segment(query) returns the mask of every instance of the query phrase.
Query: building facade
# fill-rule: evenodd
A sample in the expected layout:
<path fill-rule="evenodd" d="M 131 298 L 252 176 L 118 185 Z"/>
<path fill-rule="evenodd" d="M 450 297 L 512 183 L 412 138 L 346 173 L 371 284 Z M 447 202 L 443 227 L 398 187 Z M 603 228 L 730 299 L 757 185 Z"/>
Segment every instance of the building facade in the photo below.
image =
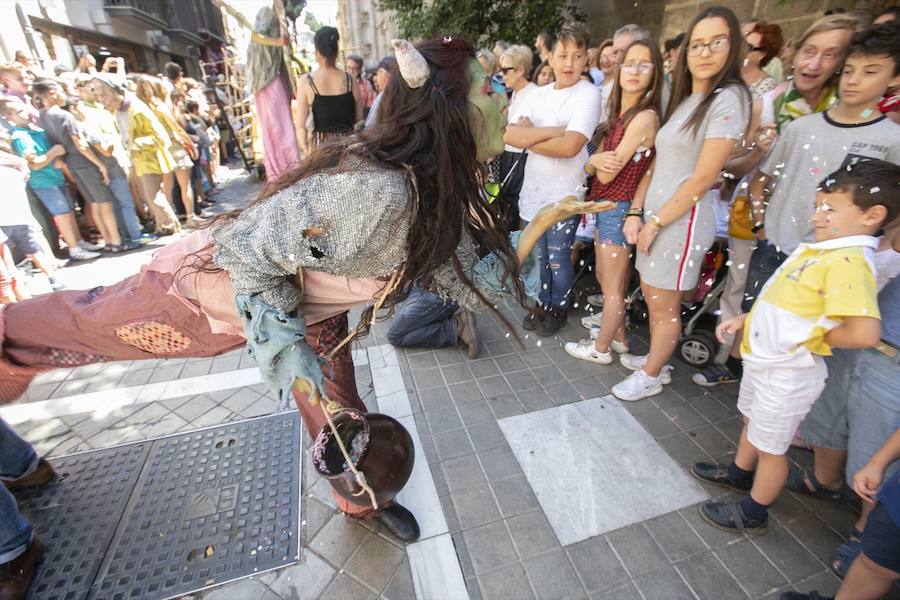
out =
<path fill-rule="evenodd" d="M 344 56 L 355 54 L 361 56 L 367 66 L 374 66 L 384 57 L 393 55 L 391 40 L 398 37 L 397 28 L 391 12 L 378 9 L 374 0 L 338 0 L 338 10 L 337 15 L 338 27 L 341 38 L 341 51 Z"/>
<path fill-rule="evenodd" d="M 48 68 L 58 64 L 68 69 L 74 68 L 80 55 L 87 53 L 95 57 L 98 70 L 109 56 L 122 57 L 128 71 L 160 72 L 166 62 L 176 62 L 182 66 L 187 76 L 200 77 L 199 61 L 214 62 L 226 41 L 221 11 L 209 0 L 21 0 L 8 3 L 17 17 L 0 20 L 0 50 L 5 61 L 12 61 L 16 51 L 22 51 Z"/>

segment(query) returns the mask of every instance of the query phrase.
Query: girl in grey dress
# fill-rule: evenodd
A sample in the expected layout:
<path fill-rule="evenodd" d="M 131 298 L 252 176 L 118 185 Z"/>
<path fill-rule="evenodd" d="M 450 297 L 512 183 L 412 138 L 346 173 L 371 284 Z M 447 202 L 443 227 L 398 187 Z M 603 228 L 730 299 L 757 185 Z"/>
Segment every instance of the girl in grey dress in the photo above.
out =
<path fill-rule="evenodd" d="M 716 180 L 737 140 L 743 136 L 749 120 L 751 97 L 739 74 L 744 43 L 737 18 L 729 8 L 711 7 L 700 12 L 691 23 L 675 71 L 674 85 L 664 125 L 657 134 L 655 164 L 648 170 L 632 204 L 644 210 L 643 219 L 628 219 L 624 228 L 628 241 L 637 245 L 636 266 L 640 274 L 642 290 L 650 312 L 651 346 L 648 356 L 621 355 L 622 364 L 636 372 L 611 389 L 617 398 L 632 401 L 661 393 L 667 363 L 681 334 L 680 302 L 683 293 L 696 287 L 702 260 L 714 240 L 715 225 L 712 207 L 703 198 Z"/>

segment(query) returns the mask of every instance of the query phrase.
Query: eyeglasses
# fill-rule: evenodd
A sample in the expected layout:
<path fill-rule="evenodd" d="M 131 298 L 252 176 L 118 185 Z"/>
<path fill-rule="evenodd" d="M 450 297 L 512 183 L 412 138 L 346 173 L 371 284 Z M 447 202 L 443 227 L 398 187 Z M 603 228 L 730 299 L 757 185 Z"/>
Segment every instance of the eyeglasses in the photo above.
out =
<path fill-rule="evenodd" d="M 708 43 L 698 42 L 700 41 L 691 42 L 688 47 L 688 56 L 700 56 L 703 52 L 707 48 L 713 53 L 720 53 L 726 51 L 730 44 L 729 39 L 724 37 L 717 38 Z"/>
<path fill-rule="evenodd" d="M 516 69 L 513 67 L 502 67 L 497 70 L 504 75 L 508 72 Z"/>
<path fill-rule="evenodd" d="M 765 50 L 763 47 L 755 46 L 753 45 L 748 43 L 747 49 L 748 53 L 751 52 L 757 51 L 758 52 L 765 52 Z"/>
<path fill-rule="evenodd" d="M 629 63 L 621 65 L 622 72 L 633 74 L 648 74 L 652 72 L 654 68 L 654 64 L 649 62 L 643 62 L 639 63 Z"/>

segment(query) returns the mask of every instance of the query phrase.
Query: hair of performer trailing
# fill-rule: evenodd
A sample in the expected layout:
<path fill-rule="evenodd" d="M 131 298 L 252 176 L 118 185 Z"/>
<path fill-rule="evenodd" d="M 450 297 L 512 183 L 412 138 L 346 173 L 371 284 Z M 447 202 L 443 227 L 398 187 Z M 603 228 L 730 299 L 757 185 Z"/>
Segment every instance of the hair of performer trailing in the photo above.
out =
<path fill-rule="evenodd" d="M 483 199 L 482 185 L 486 178 L 485 167 L 478 161 L 475 138 L 470 121 L 470 112 L 477 109 L 467 101 L 470 85 L 469 64 L 476 56 L 468 41 L 454 37 L 426 40 L 416 46 L 429 64 L 431 72 L 423 86 L 411 90 L 401 77 L 392 77 L 382 96 L 377 123 L 350 139 L 318 146 L 308 158 L 267 184 L 261 195 L 254 203 L 264 202 L 273 195 L 322 170 L 340 168 L 345 155 L 354 152 L 392 168 L 412 170 L 419 199 L 413 206 L 407 241 L 408 254 L 398 284 L 386 297 L 383 306 L 389 309 L 406 298 L 414 283 L 428 287 L 437 268 L 451 260 L 458 276 L 504 324 L 514 336 L 515 331 L 505 318 L 477 289 L 465 273 L 455 252 L 464 225 L 487 252 L 497 251 L 506 271 L 506 283 L 523 306 L 525 297 L 515 250 L 511 246 L 504 222 L 497 208 Z M 372 319 L 370 308 L 361 319 L 358 332 L 364 333 Z"/>

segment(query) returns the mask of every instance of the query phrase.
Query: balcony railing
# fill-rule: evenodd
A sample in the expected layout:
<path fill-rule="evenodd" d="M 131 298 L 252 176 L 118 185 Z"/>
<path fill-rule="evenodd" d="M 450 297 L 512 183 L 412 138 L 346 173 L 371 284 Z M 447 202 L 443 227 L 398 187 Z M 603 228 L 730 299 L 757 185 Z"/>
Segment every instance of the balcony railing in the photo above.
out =
<path fill-rule="evenodd" d="M 112 17 L 121 19 L 139 27 L 161 29 L 167 26 L 159 0 L 104 0 L 104 7 L 107 13 Z"/>

